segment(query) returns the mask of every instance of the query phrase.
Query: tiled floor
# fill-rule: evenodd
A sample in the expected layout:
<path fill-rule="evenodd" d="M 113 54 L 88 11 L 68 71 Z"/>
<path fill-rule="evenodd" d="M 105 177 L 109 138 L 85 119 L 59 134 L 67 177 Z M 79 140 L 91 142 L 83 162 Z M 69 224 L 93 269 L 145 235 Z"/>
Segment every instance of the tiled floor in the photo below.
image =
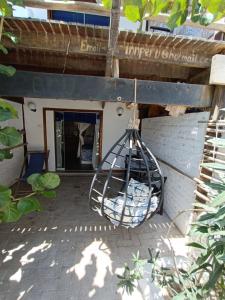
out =
<path fill-rule="evenodd" d="M 0 225 L 0 299 L 13 300 L 17 299 L 42 300 L 55 300 L 74 299 L 84 300 L 89 299 L 106 300 L 143 299 L 140 292 L 136 291 L 132 297 L 128 297 L 117 290 L 117 280 L 116 273 L 121 272 L 121 268 L 125 262 L 129 261 L 132 253 L 136 253 L 139 249 L 142 258 L 148 258 L 148 248 L 159 248 L 165 256 L 169 251 L 166 235 L 170 221 L 166 215 L 158 215 L 138 228 L 131 230 L 127 230 L 123 228 L 116 228 L 106 220 L 88 209 L 88 192 L 91 178 L 86 176 L 62 177 L 62 183 L 57 192 L 57 200 L 43 199 L 44 212 L 24 217 L 19 223 Z M 182 252 L 182 247 L 178 246 L 182 238 L 178 230 L 174 227 L 170 236 L 177 246 L 178 251 Z"/>

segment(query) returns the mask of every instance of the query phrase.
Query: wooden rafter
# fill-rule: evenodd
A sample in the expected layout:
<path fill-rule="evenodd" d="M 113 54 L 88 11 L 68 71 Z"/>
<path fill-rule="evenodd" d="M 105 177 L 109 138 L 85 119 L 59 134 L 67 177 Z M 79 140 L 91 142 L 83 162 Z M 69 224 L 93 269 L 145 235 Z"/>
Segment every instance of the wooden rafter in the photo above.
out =
<path fill-rule="evenodd" d="M 120 5 L 121 1 L 119 0 L 113 0 L 112 3 L 111 15 L 110 22 L 110 26 L 108 44 L 108 49 L 106 57 L 106 68 L 105 75 L 110 77 L 111 76 L 115 77 L 114 76 L 113 72 L 114 66 L 113 60 L 114 58 L 114 54 L 116 49 L 119 32 L 120 11 Z"/>
<path fill-rule="evenodd" d="M 225 50 L 225 42 L 176 36 L 172 35 L 166 36 L 158 33 L 146 34 L 141 34 L 123 31 L 118 32 L 118 18 L 114 17 L 109 35 L 109 28 L 85 26 L 73 24 L 67 24 L 54 21 L 48 22 L 44 21 L 15 19 L 9 19 L 5 20 L 5 29 L 13 32 L 20 37 L 20 42 L 16 45 L 5 39 L 5 45 L 10 49 L 23 49 L 39 51 L 45 51 L 64 54 L 68 52 L 68 56 L 75 55 L 86 55 L 104 57 L 107 61 L 106 76 L 117 75 L 112 73 L 113 65 L 118 67 L 118 61 L 114 62 L 113 58 L 121 60 L 134 60 L 139 62 L 153 62 L 191 67 L 204 68 L 210 67 L 212 56 Z M 70 40 L 70 48 L 67 47 Z M 198 47 L 201 42 L 201 49 Z"/>
<path fill-rule="evenodd" d="M 203 156 L 203 163 L 216 163 L 225 164 L 225 160 L 224 153 L 220 152 L 220 148 L 216 147 L 211 143 L 208 142 L 209 139 L 216 138 L 220 138 L 224 134 L 225 130 L 225 123 L 222 117 L 222 113 L 220 109 L 225 108 L 225 90 L 223 86 L 216 86 L 214 92 L 211 113 L 210 119 L 207 125 L 204 147 Z M 208 183 L 212 182 L 215 183 L 222 183 L 218 175 L 217 177 L 217 171 L 206 167 L 200 167 L 200 177 L 195 179 L 197 183 L 197 188 L 195 192 L 197 200 L 205 202 L 210 202 L 212 199 L 212 192 L 209 187 Z"/>

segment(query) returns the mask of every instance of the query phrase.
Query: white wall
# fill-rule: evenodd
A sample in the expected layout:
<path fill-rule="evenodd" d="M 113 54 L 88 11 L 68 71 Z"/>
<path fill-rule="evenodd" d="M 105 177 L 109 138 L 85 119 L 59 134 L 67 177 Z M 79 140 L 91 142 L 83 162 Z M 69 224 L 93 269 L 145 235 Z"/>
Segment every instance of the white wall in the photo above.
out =
<path fill-rule="evenodd" d="M 172 117 L 170 116 L 144 119 L 142 123 L 142 137 L 148 146 L 157 157 L 178 169 L 178 172 L 166 164 L 161 163 L 162 170 L 167 179 L 165 186 L 164 208 L 166 212 L 172 220 L 180 211 L 192 208 L 193 203 L 195 200 L 195 193 L 196 185 L 195 181 L 190 178 L 198 177 L 199 173 L 199 167 L 202 157 L 204 144 L 204 140 L 209 114 L 208 112 L 203 112 L 199 113 L 192 113 L 177 117 Z M 175 223 L 184 234 L 188 231 L 188 225 L 191 217 L 191 213 L 186 213 L 175 220 Z M 179 172 L 182 171 L 184 175 Z"/>
<path fill-rule="evenodd" d="M 47 11 L 46 9 L 36 8 L 26 7 L 14 6 L 13 9 L 13 16 L 16 17 L 25 18 L 29 18 L 45 20 L 47 19 Z"/>
<path fill-rule="evenodd" d="M 145 137 L 146 141 L 156 155 L 160 158 L 174 166 L 188 175 L 194 177 L 199 175 L 199 161 L 201 160 L 202 156 L 204 137 L 207 124 L 206 122 L 209 117 L 209 112 L 202 112 L 200 113 L 196 113 L 186 114 L 182 116 L 176 117 L 167 116 L 154 118 L 144 119 L 142 128 L 143 134 Z M 199 123 L 199 121 L 205 121 L 205 123 Z"/>
<path fill-rule="evenodd" d="M 102 110 L 101 102 L 89 101 L 84 101 L 41 99 L 30 99 L 26 98 L 24 107 L 26 132 L 27 132 L 28 149 L 33 150 L 44 150 L 43 122 L 43 108 L 46 107 L 50 108 L 67 109 L 94 110 Z M 103 132 L 102 151 L 103 157 L 109 149 L 118 138 L 122 135 L 128 124 L 129 120 L 132 115 L 132 111 L 126 108 L 125 104 L 119 103 L 111 103 L 107 102 L 103 111 Z M 47 127 L 48 149 L 50 150 L 49 165 L 50 170 L 55 170 L 54 141 L 53 113 L 49 112 L 47 115 Z M 27 106 L 28 102 L 33 102 L 36 104 L 37 110 L 36 112 L 31 112 Z M 122 117 L 117 116 L 116 108 L 120 106 L 124 107 L 124 113 Z"/>
<path fill-rule="evenodd" d="M 9 186 L 13 184 L 19 176 L 24 159 L 24 154 L 23 147 L 21 147 L 13 150 L 13 158 L 9 160 L 5 160 L 1 162 L 0 163 L 0 185 L 5 185 Z M 13 126 L 20 130 L 23 129 L 22 112 L 22 105 L 20 104 L 8 101 L 11 104 L 17 109 L 18 113 L 18 119 L 14 119 L 3 122 L 1 122 L 1 127 L 9 126 Z"/>

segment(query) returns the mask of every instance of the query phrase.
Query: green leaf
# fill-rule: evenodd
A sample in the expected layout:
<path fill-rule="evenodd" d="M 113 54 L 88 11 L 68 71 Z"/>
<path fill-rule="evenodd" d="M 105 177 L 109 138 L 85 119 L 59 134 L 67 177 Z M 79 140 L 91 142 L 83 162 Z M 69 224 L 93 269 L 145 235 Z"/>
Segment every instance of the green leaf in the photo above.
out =
<path fill-rule="evenodd" d="M 38 191 L 42 192 L 46 190 L 45 189 L 51 190 L 57 188 L 60 183 L 60 179 L 58 175 L 53 173 L 47 173 L 43 174 L 32 174 L 32 175 L 28 177 L 27 181 L 30 185 L 31 184 L 33 191 Z"/>
<path fill-rule="evenodd" d="M 16 204 L 16 203 L 11 202 L 10 204 L 4 207 L 4 209 L 2 219 L 3 222 L 15 222 L 19 220 L 21 216 L 21 214 L 18 210 Z"/>
<path fill-rule="evenodd" d="M 12 16 L 13 14 L 12 5 L 7 2 L 7 0 L 0 0 L 0 12 L 4 17 L 7 16 Z"/>
<path fill-rule="evenodd" d="M 153 16 L 156 16 L 157 15 L 168 7 L 170 1 L 166 0 L 152 0 L 150 1 L 151 5 L 151 11 L 147 10 L 146 12 Z"/>
<path fill-rule="evenodd" d="M 219 138 L 215 138 L 207 140 L 207 142 L 213 144 L 215 146 L 220 147 L 224 147 L 225 149 L 225 139 Z"/>
<path fill-rule="evenodd" d="M 219 205 L 225 204 L 225 191 L 221 193 L 212 200 L 211 205 L 212 207 L 221 206 Z"/>
<path fill-rule="evenodd" d="M 225 12 L 225 4 L 224 0 L 209 0 L 211 1 L 205 0 L 201 0 L 201 3 L 204 8 L 215 17 L 214 18 L 213 20 L 217 20 L 222 18 L 224 16 Z"/>
<path fill-rule="evenodd" d="M 123 6 L 125 18 L 126 16 L 130 21 L 134 22 L 141 21 L 143 16 L 144 9 L 146 2 L 145 0 L 124 0 Z"/>
<path fill-rule="evenodd" d="M 16 70 L 15 68 L 11 66 L 7 66 L 0 64 L 0 74 L 6 75 L 6 76 L 10 77 L 14 75 L 16 71 Z"/>
<path fill-rule="evenodd" d="M 0 210 L 6 206 L 11 200 L 11 193 L 12 195 L 11 189 L 8 189 L 10 188 L 4 186 L 0 186 Z"/>
<path fill-rule="evenodd" d="M 41 206 L 39 201 L 35 198 L 31 197 L 26 197 L 18 201 L 17 207 L 18 211 L 22 214 L 27 214 L 34 211 L 39 211 L 41 210 Z"/>
<path fill-rule="evenodd" d="M 34 191 L 38 191 L 41 192 L 45 190 L 45 189 L 39 180 L 39 179 L 41 175 L 37 173 L 30 175 L 27 179 L 28 185 L 29 183 L 32 187 L 33 192 Z"/>
<path fill-rule="evenodd" d="M 225 184 L 223 183 L 213 183 L 208 182 L 204 183 L 204 185 L 210 188 L 215 191 L 220 192 L 225 191 Z"/>
<path fill-rule="evenodd" d="M 112 0 L 102 0 L 103 6 L 107 9 L 111 9 L 112 7 Z"/>
<path fill-rule="evenodd" d="M 187 246 L 201 249 L 206 249 L 205 246 L 204 246 L 201 244 L 196 242 L 192 242 L 185 245 Z"/>
<path fill-rule="evenodd" d="M 199 217 L 198 220 L 200 222 L 202 222 L 215 218 L 216 214 L 214 213 L 205 213 Z"/>
<path fill-rule="evenodd" d="M 15 108 L 10 104 L 3 99 L 0 98 L 0 121 L 4 121 L 6 120 L 18 118 L 18 114 Z"/>
<path fill-rule="evenodd" d="M 3 34 L 2 35 L 8 38 L 9 39 L 11 39 L 9 40 L 15 44 L 17 44 L 19 40 L 17 36 L 10 32 L 3 32 Z"/>
<path fill-rule="evenodd" d="M 203 13 L 200 17 L 199 20 L 200 25 L 207 26 L 213 22 L 215 18 L 213 14 L 208 12 Z"/>
<path fill-rule="evenodd" d="M 196 264 L 199 265 L 201 265 L 205 263 L 211 254 L 211 251 L 208 250 L 205 254 L 204 252 L 200 254 L 200 257 L 199 255 L 196 261 Z"/>
<path fill-rule="evenodd" d="M 7 48 L 5 48 L 3 44 L 0 43 L 0 51 L 2 51 L 5 55 L 9 53 L 8 52 Z"/>
<path fill-rule="evenodd" d="M 9 150 L 0 149 L 0 161 L 3 161 L 5 159 L 11 159 L 13 157 L 13 153 Z"/>
<path fill-rule="evenodd" d="M 27 182 L 31 185 L 35 184 L 35 183 L 40 175 L 39 173 L 35 173 L 31 175 L 27 178 Z"/>
<path fill-rule="evenodd" d="M 49 191 L 45 191 L 41 192 L 42 195 L 47 198 L 55 198 L 56 196 L 56 192 L 52 190 L 47 190 Z"/>
<path fill-rule="evenodd" d="M 218 211 L 215 216 L 215 220 L 220 219 L 225 219 L 225 205 L 224 207 L 220 207 Z"/>
<path fill-rule="evenodd" d="M 126 5 L 124 12 L 126 17 L 127 17 L 127 19 L 133 22 L 141 21 L 140 20 L 140 14 L 139 7 L 134 5 Z"/>
<path fill-rule="evenodd" d="M 194 22 L 198 22 L 200 17 L 201 7 L 201 5 L 200 5 L 198 0 L 193 0 L 192 3 L 191 21 Z"/>
<path fill-rule="evenodd" d="M 167 25 L 172 29 L 173 29 L 178 26 L 181 26 L 186 20 L 188 13 L 188 1 L 186 0 L 174 0 L 173 3 L 172 9 L 171 11 Z"/>
<path fill-rule="evenodd" d="M 224 240 L 220 240 L 214 241 L 215 240 L 211 240 L 209 241 L 214 243 L 211 244 L 209 243 L 211 249 L 217 248 L 219 246 L 224 246 Z"/>
<path fill-rule="evenodd" d="M 211 272 L 212 265 L 206 262 L 207 263 L 204 263 L 200 265 L 194 265 L 190 271 L 190 274 L 196 273 L 200 270 L 202 270 L 209 271 L 209 267 Z"/>
<path fill-rule="evenodd" d="M 225 227 L 225 219 L 221 220 L 217 220 L 216 223 L 220 228 L 220 229 L 224 229 L 222 228 Z"/>
<path fill-rule="evenodd" d="M 58 175 L 53 173 L 46 173 L 42 175 L 41 174 L 39 178 L 38 179 L 38 180 L 42 186 L 46 189 L 54 189 L 58 187 L 60 183 L 60 179 Z"/>
<path fill-rule="evenodd" d="M 190 235 L 193 236 L 208 236 L 208 232 L 209 228 L 206 224 L 206 226 L 199 224 L 192 224 L 191 228 L 189 232 Z"/>
<path fill-rule="evenodd" d="M 216 258 L 224 263 L 225 263 L 225 255 L 221 255 Z"/>
<path fill-rule="evenodd" d="M 22 136 L 18 131 L 16 128 L 12 127 L 5 127 L 1 129 L 0 130 L 0 143 L 6 146 L 10 147 L 15 146 L 21 143 L 22 141 Z"/>
<path fill-rule="evenodd" d="M 224 170 L 225 172 L 225 164 L 217 163 L 202 163 L 201 166 L 202 167 L 209 169 L 222 170 Z"/>
<path fill-rule="evenodd" d="M 210 274 L 208 281 L 204 287 L 204 288 L 208 290 L 212 290 L 215 286 L 217 282 L 217 281 L 223 273 L 224 266 L 219 264 L 216 264 L 215 268 Z"/>

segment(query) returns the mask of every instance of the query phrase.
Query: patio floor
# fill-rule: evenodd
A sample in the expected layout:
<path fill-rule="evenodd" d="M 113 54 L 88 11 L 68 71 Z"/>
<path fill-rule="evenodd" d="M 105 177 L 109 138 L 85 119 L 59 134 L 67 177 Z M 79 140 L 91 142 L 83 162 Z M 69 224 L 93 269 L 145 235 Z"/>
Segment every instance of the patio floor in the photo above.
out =
<path fill-rule="evenodd" d="M 116 228 L 106 220 L 88 209 L 88 194 L 91 178 L 87 176 L 81 176 L 63 177 L 61 185 L 57 192 L 57 200 L 47 199 L 43 200 L 44 211 L 27 216 L 15 224 L 6 224 L 0 225 L 0 299 L 15 300 L 15 299 L 46 300 L 52 299 L 57 300 L 71 299 L 78 300 L 94 299 L 99 300 L 105 299 L 110 300 L 143 299 L 139 291 L 129 297 L 117 289 L 117 278 L 115 274 L 121 271 L 124 263 L 130 260 L 132 254 L 140 250 L 141 257 L 148 258 L 148 248 L 159 248 L 166 256 L 169 252 L 169 244 L 166 235 L 170 220 L 165 213 L 163 216 L 157 215 L 138 228 L 129 230 L 122 228 Z M 171 240 L 176 246 L 177 254 L 183 253 L 183 239 L 179 231 L 174 227 L 170 233 Z"/>

